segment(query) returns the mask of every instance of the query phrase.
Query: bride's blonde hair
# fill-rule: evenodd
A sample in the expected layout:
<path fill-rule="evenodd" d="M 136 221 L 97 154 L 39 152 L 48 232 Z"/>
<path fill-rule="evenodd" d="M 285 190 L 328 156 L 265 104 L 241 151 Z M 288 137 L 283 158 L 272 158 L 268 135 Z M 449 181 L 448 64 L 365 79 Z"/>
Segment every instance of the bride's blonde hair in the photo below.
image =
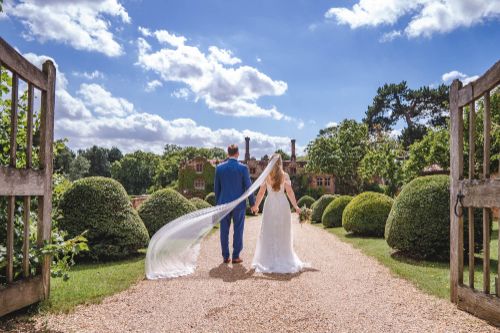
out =
<path fill-rule="evenodd" d="M 274 191 L 279 191 L 282 183 L 284 182 L 284 176 L 283 165 L 281 155 L 277 154 L 273 156 L 278 156 L 278 159 L 270 173 L 268 177 L 269 177 L 270 183 L 271 186 Z"/>

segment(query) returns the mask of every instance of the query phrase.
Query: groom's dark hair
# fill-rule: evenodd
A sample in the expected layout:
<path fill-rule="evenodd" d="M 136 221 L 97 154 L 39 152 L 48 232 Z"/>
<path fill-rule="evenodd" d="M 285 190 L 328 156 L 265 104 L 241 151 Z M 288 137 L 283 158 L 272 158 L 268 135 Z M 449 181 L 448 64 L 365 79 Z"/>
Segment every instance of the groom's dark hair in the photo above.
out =
<path fill-rule="evenodd" d="M 239 149 L 237 145 L 236 144 L 232 144 L 228 146 L 227 151 L 227 152 L 229 156 L 233 156 L 237 154 L 239 151 Z"/>

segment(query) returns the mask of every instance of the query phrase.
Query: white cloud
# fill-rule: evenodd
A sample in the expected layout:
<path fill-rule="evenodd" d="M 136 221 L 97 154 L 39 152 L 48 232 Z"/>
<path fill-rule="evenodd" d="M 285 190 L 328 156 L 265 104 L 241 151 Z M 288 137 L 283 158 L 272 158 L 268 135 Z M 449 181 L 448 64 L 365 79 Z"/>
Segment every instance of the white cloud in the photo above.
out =
<path fill-rule="evenodd" d="M 334 19 L 340 24 L 347 24 L 353 29 L 365 26 L 394 25 L 404 17 L 409 17 L 409 22 L 401 33 L 410 38 L 421 37 L 429 37 L 435 33 L 446 33 L 461 27 L 469 27 L 483 22 L 489 19 L 498 19 L 500 12 L 500 0 L 360 0 L 351 8 L 338 7 L 330 8 L 324 17 Z M 396 32 L 392 32 L 394 38 Z"/>
<path fill-rule="evenodd" d="M 158 115 L 140 111 L 129 101 L 124 98 L 115 96 L 101 85 L 97 84 L 82 84 L 74 97 L 67 90 L 68 82 L 64 73 L 59 68 L 56 62 L 50 57 L 29 53 L 24 56 L 38 67 L 44 62 L 49 59 L 53 61 L 58 71 L 58 78 L 56 88 L 56 116 L 55 129 L 57 138 L 68 138 L 70 146 L 74 149 L 85 148 L 95 144 L 107 147 L 118 146 L 123 152 L 131 152 L 139 149 L 161 153 L 165 144 L 170 143 L 186 146 L 190 145 L 204 147 L 225 147 L 234 142 L 244 147 L 244 137 L 249 136 L 252 140 L 252 155 L 259 157 L 265 154 L 269 155 L 279 148 L 287 150 L 290 144 L 290 137 L 273 136 L 258 132 L 247 130 L 242 131 L 230 128 L 214 129 L 198 124 L 194 120 L 183 118 L 168 120 Z"/>
<path fill-rule="evenodd" d="M 385 42 L 389 42 L 395 39 L 396 38 L 401 37 L 402 35 L 401 31 L 390 31 L 392 32 L 384 33 L 382 36 L 379 40 L 379 41 L 383 43 Z"/>
<path fill-rule="evenodd" d="M 82 78 L 89 80 L 102 79 L 104 78 L 104 74 L 101 72 L 97 70 L 96 70 L 92 72 L 80 72 L 76 71 L 72 72 L 73 76 L 79 77 Z"/>
<path fill-rule="evenodd" d="M 463 84 L 467 84 L 475 80 L 480 77 L 478 75 L 470 76 L 467 75 L 455 70 L 442 74 L 442 81 L 447 84 L 450 84 L 453 80 L 457 79 L 461 80 Z"/>
<path fill-rule="evenodd" d="M 28 39 L 35 39 L 42 42 L 47 41 L 55 41 L 68 44 L 78 50 L 82 50 L 100 52 L 112 58 L 123 54 L 122 46 L 116 41 L 111 29 L 111 23 L 110 19 L 115 18 L 124 23 L 130 23 L 130 18 L 127 12 L 119 0 L 75 0 L 71 1 L 57 0 L 25 0 L 21 1 L 6 2 L 5 9 L 7 15 L 19 19 L 27 29 L 22 35 Z"/>
<path fill-rule="evenodd" d="M 257 56 L 256 61 L 260 63 L 261 61 L 262 63 L 262 60 L 259 56 L 258 58 Z"/>
<path fill-rule="evenodd" d="M 273 106 L 265 108 L 258 105 L 257 100 L 263 96 L 280 96 L 286 92 L 287 86 L 286 82 L 273 80 L 265 74 L 252 67 L 243 65 L 232 67 L 235 65 L 241 63 L 241 59 L 234 57 L 231 51 L 218 48 L 214 46 L 210 47 L 207 55 L 197 47 L 186 45 L 186 37 L 175 35 L 163 30 L 153 32 L 143 29 L 141 34 L 155 37 L 163 46 L 160 50 L 153 51 L 151 45 L 143 38 L 138 38 L 138 46 L 139 52 L 137 64 L 146 70 L 156 72 L 163 81 L 168 81 L 184 83 L 197 100 L 203 100 L 209 108 L 220 114 L 239 117 L 268 117 L 278 120 L 295 121 L 293 119 L 280 112 Z"/>
<path fill-rule="evenodd" d="M 151 92 L 155 91 L 155 90 L 163 85 L 161 81 L 157 80 L 154 80 L 147 82 L 145 89 L 146 92 Z"/>
<path fill-rule="evenodd" d="M 337 127 L 338 125 L 338 123 L 336 122 L 328 122 L 326 125 L 327 128 L 332 127 Z"/>
<path fill-rule="evenodd" d="M 187 100 L 188 99 L 190 94 L 189 89 L 185 88 L 181 88 L 176 90 L 170 95 L 176 98 L 183 99 Z"/>

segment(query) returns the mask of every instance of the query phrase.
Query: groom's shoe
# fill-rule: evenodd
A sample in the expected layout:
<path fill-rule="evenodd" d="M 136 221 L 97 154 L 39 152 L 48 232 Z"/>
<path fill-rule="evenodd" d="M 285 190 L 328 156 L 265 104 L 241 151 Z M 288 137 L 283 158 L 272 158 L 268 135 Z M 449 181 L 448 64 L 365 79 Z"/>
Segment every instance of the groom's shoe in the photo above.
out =
<path fill-rule="evenodd" d="M 223 263 L 227 264 L 231 263 L 231 259 L 227 258 L 223 260 Z"/>
<path fill-rule="evenodd" d="M 243 262 L 243 260 L 239 258 L 234 258 L 236 259 L 232 259 L 232 263 L 235 264 L 239 264 Z"/>

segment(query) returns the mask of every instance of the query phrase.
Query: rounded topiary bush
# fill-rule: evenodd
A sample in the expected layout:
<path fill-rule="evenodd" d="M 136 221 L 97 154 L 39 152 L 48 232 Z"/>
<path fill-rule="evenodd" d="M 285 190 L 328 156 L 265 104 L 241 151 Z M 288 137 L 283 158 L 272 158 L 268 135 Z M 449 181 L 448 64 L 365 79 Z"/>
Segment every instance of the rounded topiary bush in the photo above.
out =
<path fill-rule="evenodd" d="M 347 195 L 343 195 L 334 199 L 326 208 L 323 214 L 322 218 L 322 222 L 324 226 L 328 228 L 335 227 L 342 227 L 342 215 L 345 208 L 350 202 L 354 197 Z"/>
<path fill-rule="evenodd" d="M 189 200 L 198 210 L 201 209 L 212 207 L 212 205 L 206 201 L 200 198 L 194 197 Z"/>
<path fill-rule="evenodd" d="M 302 196 L 297 202 L 297 205 L 301 208 L 305 206 L 307 208 L 311 208 L 312 204 L 316 201 L 313 197 L 306 195 Z"/>
<path fill-rule="evenodd" d="M 63 195 L 59 203 L 60 217 L 58 221 L 58 228 L 67 231 L 71 238 L 87 230 L 86 235 L 90 251 L 83 254 L 93 260 L 99 260 L 120 259 L 137 253 L 137 249 L 146 247 L 149 240 L 148 231 L 137 213 L 132 207 L 126 192 L 122 185 L 111 178 L 97 177 L 90 177 L 75 181 Z"/>
<path fill-rule="evenodd" d="M 312 211 L 312 214 L 311 219 L 312 223 L 320 223 L 323 213 L 326 208 L 326 207 L 338 196 L 329 194 L 325 194 L 320 197 L 317 201 L 315 201 L 311 207 Z"/>
<path fill-rule="evenodd" d="M 432 176 L 419 177 L 404 186 L 401 192 L 395 201 L 386 224 L 385 237 L 389 246 L 411 256 L 428 258 L 447 259 L 449 255 L 450 229 L 450 205 L 449 188 L 450 184 L 449 177 L 445 175 L 436 175 Z M 475 227 L 476 251 L 480 251 L 482 243 L 482 210 L 475 209 Z M 467 210 L 464 208 L 464 245 L 466 252 L 468 248 L 468 231 Z"/>
<path fill-rule="evenodd" d="M 212 205 L 213 206 L 217 205 L 216 204 L 216 197 L 214 192 L 210 192 L 212 193 L 207 194 L 205 198 L 205 201 Z"/>
<path fill-rule="evenodd" d="M 353 198 L 343 211 L 342 221 L 342 225 L 346 231 L 359 235 L 382 237 L 384 234 L 385 224 L 393 203 L 393 199 L 383 194 L 372 192 L 364 192 Z"/>
<path fill-rule="evenodd" d="M 169 189 L 162 189 L 152 194 L 139 208 L 138 212 L 150 234 L 153 235 L 164 225 L 181 216 L 196 210 L 196 207 L 187 199 L 175 190 Z"/>

